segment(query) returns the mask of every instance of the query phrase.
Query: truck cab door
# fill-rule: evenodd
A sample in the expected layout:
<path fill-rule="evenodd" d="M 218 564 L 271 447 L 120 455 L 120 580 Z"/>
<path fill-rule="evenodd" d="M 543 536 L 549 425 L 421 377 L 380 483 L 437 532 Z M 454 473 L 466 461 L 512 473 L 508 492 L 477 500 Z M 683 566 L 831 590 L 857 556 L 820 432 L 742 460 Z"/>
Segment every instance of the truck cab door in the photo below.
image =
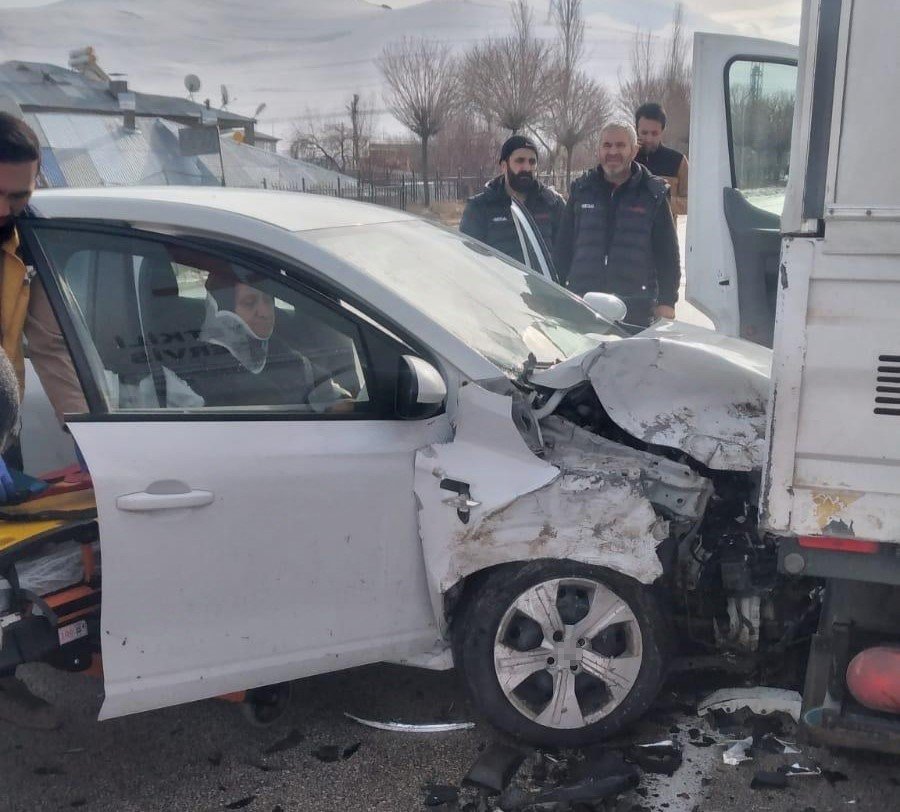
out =
<path fill-rule="evenodd" d="M 797 47 L 786 43 L 713 34 L 696 34 L 694 39 L 692 104 L 690 132 L 690 177 L 687 227 L 686 298 L 711 319 L 719 331 L 768 346 L 772 345 L 781 238 L 781 217 L 787 184 L 797 77 Z"/>

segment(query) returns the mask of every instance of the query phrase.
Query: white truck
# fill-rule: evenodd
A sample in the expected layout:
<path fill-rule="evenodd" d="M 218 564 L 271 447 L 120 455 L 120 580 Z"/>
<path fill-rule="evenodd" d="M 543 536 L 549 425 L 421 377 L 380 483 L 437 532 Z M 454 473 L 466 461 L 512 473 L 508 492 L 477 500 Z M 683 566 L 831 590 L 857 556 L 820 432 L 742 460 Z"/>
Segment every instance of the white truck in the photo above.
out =
<path fill-rule="evenodd" d="M 780 537 L 779 567 L 786 574 L 826 579 L 819 631 L 813 638 L 804 694 L 803 719 L 811 738 L 828 744 L 900 751 L 900 364 L 900 171 L 891 153 L 900 124 L 900 70 L 896 55 L 900 26 L 895 4 L 886 0 L 806 0 L 803 9 L 800 46 L 707 34 L 695 37 L 689 214 L 687 229 L 687 296 L 721 331 L 774 347 L 772 386 L 768 415 L 768 445 L 759 506 L 761 527 Z"/>

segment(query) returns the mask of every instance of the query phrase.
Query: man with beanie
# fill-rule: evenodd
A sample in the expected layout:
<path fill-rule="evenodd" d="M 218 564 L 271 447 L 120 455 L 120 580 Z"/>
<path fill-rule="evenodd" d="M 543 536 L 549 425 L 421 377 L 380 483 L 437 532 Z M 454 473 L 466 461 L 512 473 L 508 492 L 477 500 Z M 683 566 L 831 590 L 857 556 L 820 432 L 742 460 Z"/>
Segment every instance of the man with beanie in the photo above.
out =
<path fill-rule="evenodd" d="M 617 295 L 628 307 L 626 322 L 647 327 L 654 318 L 674 318 L 681 273 L 678 241 L 665 183 L 634 160 L 638 150 L 636 130 L 629 122 L 612 122 L 601 129 L 597 167 L 573 182 L 555 245 L 555 263 L 561 282 L 580 297 L 591 291 Z"/>
<path fill-rule="evenodd" d="M 537 144 L 525 136 L 515 134 L 502 145 L 500 156 L 501 174 L 489 182 L 483 191 L 468 200 L 460 224 L 460 231 L 487 244 L 520 262 L 525 261 L 510 210 L 511 202 L 513 198 L 531 214 L 549 249 L 553 248 L 565 203 L 562 197 L 553 189 L 540 183 L 535 177 L 538 158 Z"/>

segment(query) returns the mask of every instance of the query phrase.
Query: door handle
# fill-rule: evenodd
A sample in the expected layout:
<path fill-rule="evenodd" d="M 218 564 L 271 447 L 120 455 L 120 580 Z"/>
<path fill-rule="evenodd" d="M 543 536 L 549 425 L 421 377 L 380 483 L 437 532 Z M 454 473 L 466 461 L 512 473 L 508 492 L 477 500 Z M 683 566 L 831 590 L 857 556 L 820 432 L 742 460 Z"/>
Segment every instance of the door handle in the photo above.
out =
<path fill-rule="evenodd" d="M 190 489 L 174 492 L 160 492 L 151 485 L 147 490 L 120 496 L 116 498 L 116 505 L 119 510 L 131 512 L 142 512 L 196 507 L 200 507 L 211 504 L 214 500 L 213 492 L 205 490 Z"/>

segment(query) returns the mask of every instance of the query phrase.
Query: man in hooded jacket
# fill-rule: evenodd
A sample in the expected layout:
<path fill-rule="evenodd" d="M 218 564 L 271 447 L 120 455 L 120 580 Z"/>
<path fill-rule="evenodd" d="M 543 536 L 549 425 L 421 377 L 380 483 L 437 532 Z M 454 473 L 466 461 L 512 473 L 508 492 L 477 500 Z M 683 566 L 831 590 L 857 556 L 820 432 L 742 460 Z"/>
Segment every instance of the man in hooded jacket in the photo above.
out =
<path fill-rule="evenodd" d="M 543 184 L 535 178 L 538 156 L 537 145 L 530 139 L 521 135 L 513 135 L 503 144 L 500 154 L 501 173 L 486 185 L 485 190 L 468 200 L 460 224 L 460 231 L 485 243 L 520 262 L 525 261 L 510 210 L 512 198 L 529 211 L 549 250 L 553 248 L 565 202 L 555 190 Z"/>

